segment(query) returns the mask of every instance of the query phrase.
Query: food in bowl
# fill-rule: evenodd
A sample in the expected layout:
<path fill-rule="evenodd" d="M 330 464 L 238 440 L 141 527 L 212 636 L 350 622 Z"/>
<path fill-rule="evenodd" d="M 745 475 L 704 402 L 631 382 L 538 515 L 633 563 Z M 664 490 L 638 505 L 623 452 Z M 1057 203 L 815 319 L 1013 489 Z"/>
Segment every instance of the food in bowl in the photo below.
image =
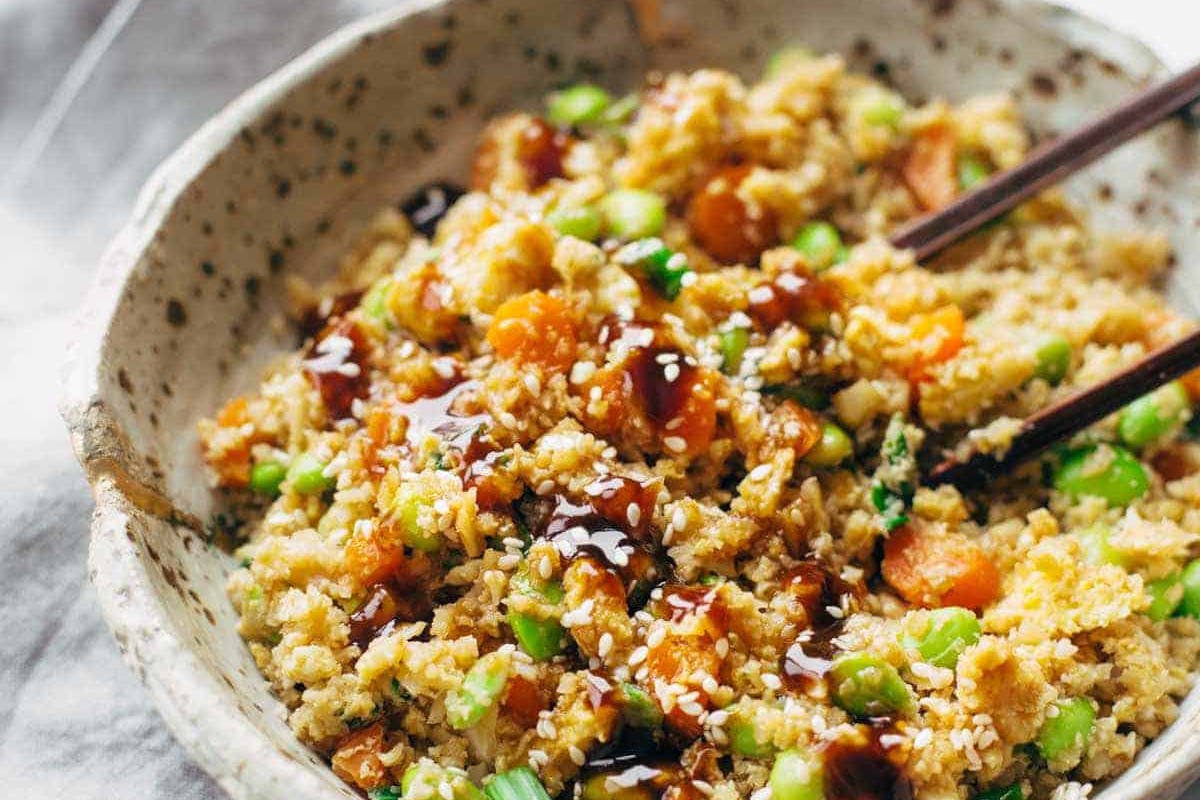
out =
<path fill-rule="evenodd" d="M 246 641 L 302 739 L 330 756 L 333 771 L 374 798 L 774 798 L 1078 798 L 1124 769 L 1176 716 L 1200 652 L 1200 453 L 1190 410 L 1200 385 L 1188 378 L 1156 391 L 1032 465 L 978 493 L 920 486 L 920 462 L 966 447 L 1003 450 L 1024 417 L 1186 331 L 1192 323 L 1168 311 L 1156 284 L 1171 261 L 1161 234 L 1092 230 L 1056 192 L 1042 195 L 923 266 L 885 242 L 890 231 L 1024 157 L 1029 143 L 1013 100 L 1000 96 L 913 106 L 881 83 L 846 72 L 840 58 L 786 50 L 751 87 L 719 69 L 649 77 L 640 93 L 617 99 L 593 85 L 553 93 L 542 117 L 512 113 L 487 126 L 474 159 L 470 193 L 440 184 L 381 214 L 326 287 L 292 286 L 305 341 L 250 394 L 233 399 L 199 430 L 212 477 L 238 511 L 246 539 L 228 585 Z"/>

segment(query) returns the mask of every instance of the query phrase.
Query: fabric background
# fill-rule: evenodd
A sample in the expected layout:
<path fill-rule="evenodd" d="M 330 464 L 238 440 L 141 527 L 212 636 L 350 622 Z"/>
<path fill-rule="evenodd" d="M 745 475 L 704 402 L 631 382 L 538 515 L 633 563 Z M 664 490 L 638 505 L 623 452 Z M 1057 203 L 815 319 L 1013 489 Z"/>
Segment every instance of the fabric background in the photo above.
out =
<path fill-rule="evenodd" d="M 344 23 L 391 3 L 375 0 L 0 0 L 0 268 L 6 285 L 0 299 L 0 509 L 0 796 L 15 798 L 69 798 L 73 800 L 220 800 L 225 797 L 170 737 L 137 681 L 123 666 L 86 579 L 86 535 L 92 502 L 56 412 L 58 374 L 71 320 L 84 295 L 101 249 L 128 214 L 137 190 L 153 167 L 207 118 L 237 94 Z M 1176 67 L 1200 56 L 1195 30 L 1200 11 L 1180 0 L 1071 0 L 1079 6 L 1154 44 Z"/>

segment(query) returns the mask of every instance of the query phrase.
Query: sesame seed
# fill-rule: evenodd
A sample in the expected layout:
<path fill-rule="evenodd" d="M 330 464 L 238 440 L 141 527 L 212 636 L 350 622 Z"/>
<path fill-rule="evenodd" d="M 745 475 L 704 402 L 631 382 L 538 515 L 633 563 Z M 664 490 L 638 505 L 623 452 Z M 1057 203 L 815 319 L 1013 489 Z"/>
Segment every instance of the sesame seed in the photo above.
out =
<path fill-rule="evenodd" d="M 630 503 L 627 507 L 626 513 L 627 521 L 631 527 L 637 527 L 641 519 L 641 508 L 635 503 Z"/>
<path fill-rule="evenodd" d="M 520 558 L 519 554 L 507 553 L 497 560 L 497 566 L 506 571 L 516 568 L 520 562 Z"/>
<path fill-rule="evenodd" d="M 684 421 L 682 417 L 674 417 L 665 424 L 664 428 L 668 431 L 673 431 L 677 429 L 682 425 Z"/>
<path fill-rule="evenodd" d="M 666 633 L 666 628 L 660 625 L 653 628 L 646 639 L 646 644 L 648 648 L 655 648 L 665 639 Z"/>
<path fill-rule="evenodd" d="M 553 568 L 548 556 L 543 555 L 539 560 L 538 569 L 539 576 L 544 580 L 549 580 L 553 573 Z"/>
<path fill-rule="evenodd" d="M 673 539 L 675 530 L 673 524 L 669 523 L 664 531 L 662 538 L 662 545 L 665 547 L 669 545 Z"/>
<path fill-rule="evenodd" d="M 763 673 L 761 676 L 762 683 L 768 688 L 774 690 L 778 690 L 783 685 L 780 679 L 775 673 Z"/>
<path fill-rule="evenodd" d="M 681 507 L 676 507 L 672 515 L 671 523 L 676 530 L 679 531 L 686 530 L 687 526 L 687 517 L 684 511 Z"/>
<path fill-rule="evenodd" d="M 453 378 L 456 371 L 452 360 L 443 358 L 435 360 L 432 364 L 432 367 L 439 376 L 446 379 Z"/>
<path fill-rule="evenodd" d="M 761 481 L 766 479 L 771 473 L 771 465 L 765 463 L 757 466 L 750 472 L 748 476 L 751 481 Z"/>
<path fill-rule="evenodd" d="M 538 377 L 532 373 L 526 373 L 523 377 L 523 383 L 530 393 L 534 395 L 540 394 L 541 390 L 541 383 Z"/>
<path fill-rule="evenodd" d="M 571 759 L 576 765 L 581 766 L 586 762 L 586 755 L 577 745 L 572 745 L 568 748 L 568 752 Z"/>
<path fill-rule="evenodd" d="M 556 485 L 553 480 L 547 479 L 541 482 L 535 489 L 535 493 L 540 496 L 548 494 L 553 491 Z"/>
<path fill-rule="evenodd" d="M 648 654 L 648 649 L 644 646 L 639 646 L 630 655 L 628 662 L 630 667 L 636 667 L 645 660 Z"/>
<path fill-rule="evenodd" d="M 680 376 L 680 367 L 676 363 L 666 364 L 663 370 L 663 374 L 665 379 L 668 383 L 673 382 Z"/>
<path fill-rule="evenodd" d="M 765 786 L 754 791 L 750 796 L 750 800 L 772 800 L 773 794 L 771 787 Z"/>
<path fill-rule="evenodd" d="M 659 353 L 655 358 L 655 360 L 658 364 L 663 365 L 670 364 L 678 361 L 679 357 L 679 354 L 674 352 Z"/>
<path fill-rule="evenodd" d="M 602 634 L 598 643 L 597 652 L 601 659 L 606 658 L 613 646 L 613 638 L 610 632 L 606 632 Z"/>
<path fill-rule="evenodd" d="M 685 451 L 687 447 L 686 440 L 678 436 L 668 436 L 663 441 L 665 447 L 672 452 L 681 453 Z"/>

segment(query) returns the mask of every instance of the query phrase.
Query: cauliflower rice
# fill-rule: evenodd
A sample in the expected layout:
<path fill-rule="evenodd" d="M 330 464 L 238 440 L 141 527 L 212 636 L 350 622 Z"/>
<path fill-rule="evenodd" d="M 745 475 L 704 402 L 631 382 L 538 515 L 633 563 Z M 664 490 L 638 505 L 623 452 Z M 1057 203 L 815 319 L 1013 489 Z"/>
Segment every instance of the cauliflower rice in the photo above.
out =
<path fill-rule="evenodd" d="M 966 446 L 1002 451 L 1021 419 L 1189 330 L 1156 288 L 1171 258 L 1161 234 L 1093 231 L 1057 193 L 1048 192 L 923 266 L 885 240 L 898 225 L 950 200 L 981 173 L 1018 164 L 1030 144 L 1013 101 L 1003 96 L 911 107 L 882 84 L 846 72 L 839 57 L 790 53 L 753 86 L 719 69 L 649 77 L 637 95 L 616 102 L 594 87 L 566 90 L 550 100 L 551 121 L 519 112 L 493 121 L 482 135 L 468 194 L 433 186 L 400 211 L 384 210 L 326 287 L 293 286 L 307 341 L 270 370 L 260 387 L 199 424 L 213 478 L 238 509 L 246 538 L 228 585 L 246 642 L 302 739 L 329 756 L 338 775 L 376 798 L 540 797 L 640 799 L 953 798 L 1077 798 L 1120 773 L 1177 715 L 1200 652 L 1200 570 L 1185 569 L 1200 552 L 1200 449 L 1188 427 L 1192 393 L 1139 429 L 1133 410 L 1098 424 L 1047 458 L 976 494 L 920 486 L 920 466 Z"/>

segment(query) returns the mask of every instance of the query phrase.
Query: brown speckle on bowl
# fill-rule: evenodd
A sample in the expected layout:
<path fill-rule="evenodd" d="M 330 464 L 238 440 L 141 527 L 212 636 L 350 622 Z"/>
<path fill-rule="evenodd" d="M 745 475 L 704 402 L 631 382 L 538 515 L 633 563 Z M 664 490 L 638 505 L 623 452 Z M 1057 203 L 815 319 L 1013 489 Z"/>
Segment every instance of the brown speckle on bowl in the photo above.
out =
<path fill-rule="evenodd" d="M 173 298 L 166 303 L 166 318 L 168 323 L 176 327 L 181 327 L 186 324 L 187 320 L 186 308 L 180 300 Z"/>
<path fill-rule="evenodd" d="M 448 59 L 453 43 L 449 40 L 441 41 L 425 45 L 422 49 L 422 54 L 425 61 L 429 66 L 439 67 Z"/>

